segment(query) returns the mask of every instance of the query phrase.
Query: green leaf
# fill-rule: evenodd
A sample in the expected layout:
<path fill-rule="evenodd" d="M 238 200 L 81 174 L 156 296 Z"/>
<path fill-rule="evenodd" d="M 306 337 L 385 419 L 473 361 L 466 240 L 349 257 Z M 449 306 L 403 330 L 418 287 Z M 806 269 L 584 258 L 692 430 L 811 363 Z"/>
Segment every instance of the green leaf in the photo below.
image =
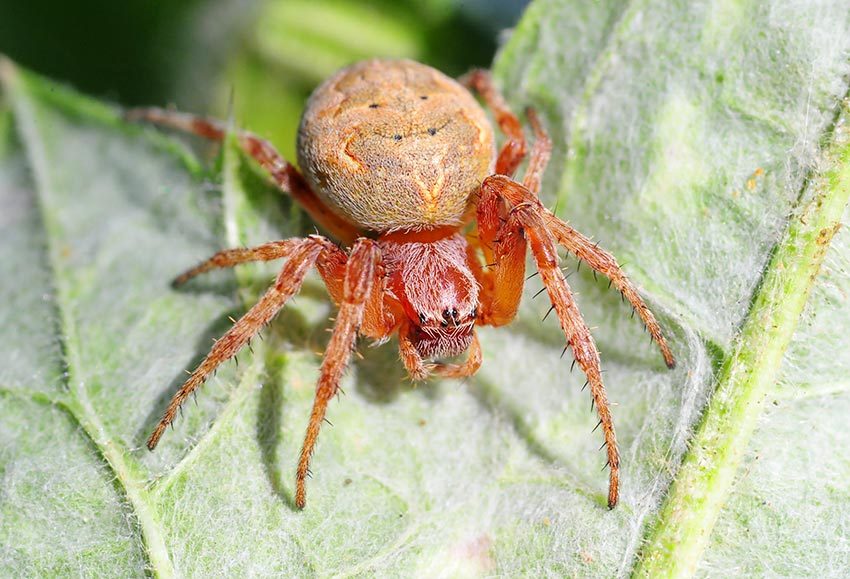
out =
<path fill-rule="evenodd" d="M 844 115 L 838 116 L 839 103 L 845 94 L 850 22 L 845 6 L 838 2 L 812 6 L 790 2 L 636 3 L 584 4 L 561 2 L 536 2 L 496 65 L 517 102 L 530 102 L 551 113 L 562 148 L 547 176 L 566 217 L 612 246 L 656 299 L 697 335 L 716 363 L 689 374 L 715 391 L 681 465 L 673 451 L 666 468 L 677 475 L 663 508 L 649 527 L 636 572 L 648 576 L 693 574 L 710 537 L 717 541 L 711 554 L 726 565 L 705 563 L 706 570 L 776 572 L 777 566 L 759 566 L 759 553 L 774 541 L 793 542 L 789 530 L 781 528 L 782 516 L 804 521 L 793 509 L 774 518 L 772 528 L 762 521 L 760 545 L 748 544 L 743 537 L 757 507 L 751 503 L 722 515 L 738 521 L 738 542 L 712 532 L 769 391 L 777 379 L 781 362 L 849 195 L 850 171 Z M 841 317 L 802 358 L 786 362 L 802 368 L 807 380 L 817 365 L 835 359 L 846 349 L 847 319 Z M 805 545 L 789 553 L 771 551 L 792 576 L 805 567 L 788 564 Z M 819 451 L 800 440 L 794 462 Z M 802 485 L 781 502 L 788 508 L 806 487 Z M 826 392 L 842 388 L 846 378 L 821 385 Z M 847 565 L 847 555 L 829 556 L 836 569 Z M 839 444 L 820 449 L 825 457 L 833 458 Z M 824 546 L 807 550 L 812 563 Z M 819 541 L 812 535 L 801 542 L 812 547 Z M 846 281 L 846 269 L 832 275 Z M 564 46 L 562 38 L 582 39 Z"/>
<path fill-rule="evenodd" d="M 229 142 L 210 173 L 179 145 L 147 128 L 125 126 L 115 111 L 3 63 L 0 72 L 9 109 L 0 109 L 0 528 L 0 575 L 356 575 L 451 576 L 624 575 L 639 565 L 651 574 L 740 572 L 800 574 L 846 567 L 847 550 L 828 549 L 827 537 L 841 534 L 848 458 L 840 423 L 846 404 L 849 239 L 843 230 L 829 243 L 847 200 L 850 164 L 838 103 L 847 91 L 848 16 L 838 1 L 813 7 L 788 3 L 572 3 L 541 0 L 533 3 L 494 66 L 513 105 L 540 108 L 557 144 L 542 196 L 565 217 L 616 253 L 663 321 L 680 365 L 670 372 L 617 295 L 585 270 L 569 278 L 600 346 L 623 458 L 623 502 L 612 512 L 605 508 L 607 478 L 583 378 L 560 357 L 564 341 L 554 318 L 539 322 L 549 304 L 532 298 L 541 282 L 531 279 L 518 321 L 506 328 L 481 330 L 485 356 L 480 374 L 468 382 L 435 382 L 415 389 L 406 382 L 393 344 L 364 349 L 344 380 L 345 397 L 332 405 L 314 462 L 305 512 L 293 509 L 294 471 L 332 310 L 318 277 L 312 277 L 254 349 L 222 367 L 153 454 L 143 443 L 184 374 L 271 279 L 273 265 L 211 274 L 178 291 L 168 286 L 175 275 L 220 248 L 311 232 L 306 220 Z M 805 524 L 815 515 L 825 522 L 814 533 Z M 759 422 L 765 400 L 779 402 Z"/>

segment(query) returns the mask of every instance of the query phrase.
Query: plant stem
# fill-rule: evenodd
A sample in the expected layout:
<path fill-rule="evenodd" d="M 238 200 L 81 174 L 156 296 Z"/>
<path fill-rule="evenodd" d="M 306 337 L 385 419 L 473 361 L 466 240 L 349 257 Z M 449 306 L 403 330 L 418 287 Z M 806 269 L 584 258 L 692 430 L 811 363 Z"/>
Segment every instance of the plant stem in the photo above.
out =
<path fill-rule="evenodd" d="M 835 128 L 822 165 L 829 168 L 810 180 L 784 235 L 775 249 L 735 348 L 720 371 L 716 389 L 639 559 L 634 572 L 634 576 L 686 576 L 694 574 L 734 480 L 735 475 L 763 409 L 765 399 L 775 384 L 784 354 L 789 345 L 810 292 L 850 196 L 850 130 L 845 125 L 850 111 L 844 110 Z"/>

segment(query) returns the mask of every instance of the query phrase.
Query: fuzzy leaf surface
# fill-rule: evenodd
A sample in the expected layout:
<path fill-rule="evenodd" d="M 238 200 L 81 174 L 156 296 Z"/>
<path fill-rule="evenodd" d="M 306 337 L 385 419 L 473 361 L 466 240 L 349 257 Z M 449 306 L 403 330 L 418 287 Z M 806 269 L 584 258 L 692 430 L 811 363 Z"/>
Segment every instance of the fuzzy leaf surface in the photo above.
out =
<path fill-rule="evenodd" d="M 539 2 L 533 3 L 495 63 L 496 74 L 513 104 L 538 106 L 557 144 L 542 196 L 562 215 L 616 254 L 662 320 L 680 364 L 670 372 L 618 296 L 584 269 L 569 278 L 599 345 L 623 456 L 623 503 L 611 512 L 605 508 L 607 478 L 583 377 L 560 356 L 564 341 L 543 297 L 533 300 L 540 278 L 531 279 L 519 318 L 508 328 L 481 331 L 485 357 L 480 374 L 467 382 L 434 382 L 414 389 L 406 382 L 392 343 L 363 353 L 344 378 L 345 397 L 332 404 L 313 465 L 305 512 L 293 509 L 294 469 L 309 411 L 332 306 L 316 276 L 248 354 L 222 368 L 152 454 L 142 444 L 172 394 L 210 345 L 262 290 L 274 272 L 273 266 L 212 274 L 176 291 L 168 285 L 175 275 L 218 249 L 311 232 L 306 220 L 229 144 L 210 173 L 170 139 L 122 123 L 115 111 L 4 64 L 5 109 L 0 117 L 0 394 L 0 575 L 35 575 L 332 576 L 622 575 L 631 571 L 722 367 L 731 356 L 774 249 L 783 238 L 811 174 L 830 169 L 821 151 L 835 124 L 837 104 L 844 95 L 850 24 L 840 2 L 802 3 Z M 825 323 L 818 342 L 795 337 L 782 383 L 830 396 L 838 375 L 822 353 L 841 351 L 849 334 Z M 802 439 L 790 449 L 776 439 L 817 403 L 785 396 L 775 425 L 760 427 L 752 448 L 783 448 L 793 463 L 814 448 Z M 812 304 L 846 299 L 846 268 L 833 267 L 817 281 Z M 702 568 L 735 570 L 748 553 L 713 539 Z M 741 482 L 719 524 L 735 526 L 740 502 L 764 492 L 761 478 Z M 809 479 L 790 486 L 772 503 L 786 513 Z M 846 238 L 837 237 L 826 264 L 847 263 Z M 844 477 L 834 477 L 835 505 L 848 491 Z M 765 519 L 760 540 L 768 543 L 779 529 Z M 806 314 L 815 328 L 821 306 L 809 304 Z M 817 425 L 825 442 L 834 436 L 828 424 Z"/>

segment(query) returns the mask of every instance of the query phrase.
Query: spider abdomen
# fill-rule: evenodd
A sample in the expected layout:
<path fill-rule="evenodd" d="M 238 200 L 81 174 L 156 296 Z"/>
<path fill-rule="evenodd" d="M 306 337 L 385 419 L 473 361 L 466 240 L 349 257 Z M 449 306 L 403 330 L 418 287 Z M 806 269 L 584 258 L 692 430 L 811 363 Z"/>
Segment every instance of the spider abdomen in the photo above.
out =
<path fill-rule="evenodd" d="M 365 229 L 380 232 L 427 229 L 443 226 L 460 226 L 467 214 L 471 199 L 485 177 L 492 173 L 495 150 L 492 128 L 484 112 L 469 92 L 454 80 L 425 65 L 409 61 L 369 60 L 344 69 L 317 88 L 310 99 L 301 120 L 297 147 L 301 169 L 313 190 L 330 205 L 355 224 Z"/>

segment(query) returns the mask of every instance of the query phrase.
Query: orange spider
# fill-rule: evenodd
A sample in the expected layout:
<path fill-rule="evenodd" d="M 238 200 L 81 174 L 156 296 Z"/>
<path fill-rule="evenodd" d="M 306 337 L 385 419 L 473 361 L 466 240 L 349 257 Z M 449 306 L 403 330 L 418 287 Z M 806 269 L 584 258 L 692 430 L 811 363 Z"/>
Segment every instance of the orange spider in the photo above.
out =
<path fill-rule="evenodd" d="M 253 248 L 224 250 L 176 279 L 179 284 L 203 272 L 253 261 L 286 260 L 272 287 L 221 337 L 173 398 L 146 445 L 153 450 L 183 402 L 223 362 L 236 354 L 298 291 L 309 269 L 315 266 L 340 310 L 322 363 L 313 407 L 297 469 L 295 504 L 302 509 L 306 502 L 305 481 L 319 430 L 359 334 L 379 341 L 397 333 L 402 361 L 413 380 L 422 380 L 433 374 L 458 378 L 475 374 L 483 360 L 474 325 L 504 326 L 516 316 L 524 282 L 528 245 L 574 357 L 587 378 L 603 432 L 610 470 L 608 506 L 615 507 L 619 493 L 619 453 L 596 346 L 559 267 L 558 244 L 610 279 L 634 307 L 658 345 L 669 368 L 675 361 L 656 320 L 613 257 L 546 209 L 537 198 L 542 174 L 550 156 L 551 144 L 533 109 L 526 112 L 536 137 L 522 183 L 511 178 L 526 155 L 526 144 L 519 119 L 511 113 L 486 71 L 472 71 L 460 83 L 423 64 L 401 60 L 369 60 L 341 70 L 314 91 L 303 114 L 297 141 L 298 159 L 304 176 L 266 141 L 248 132 L 238 132 L 239 143 L 326 231 L 351 248 L 347 253 L 323 235 L 269 242 Z M 160 109 L 129 110 L 129 119 L 142 120 L 221 141 L 227 131 L 222 123 Z M 497 156 L 492 125 L 466 86 L 480 93 L 507 139 Z M 468 352 L 463 364 L 436 362 L 437 358 Z M 466 227 L 477 218 L 477 238 Z"/>

